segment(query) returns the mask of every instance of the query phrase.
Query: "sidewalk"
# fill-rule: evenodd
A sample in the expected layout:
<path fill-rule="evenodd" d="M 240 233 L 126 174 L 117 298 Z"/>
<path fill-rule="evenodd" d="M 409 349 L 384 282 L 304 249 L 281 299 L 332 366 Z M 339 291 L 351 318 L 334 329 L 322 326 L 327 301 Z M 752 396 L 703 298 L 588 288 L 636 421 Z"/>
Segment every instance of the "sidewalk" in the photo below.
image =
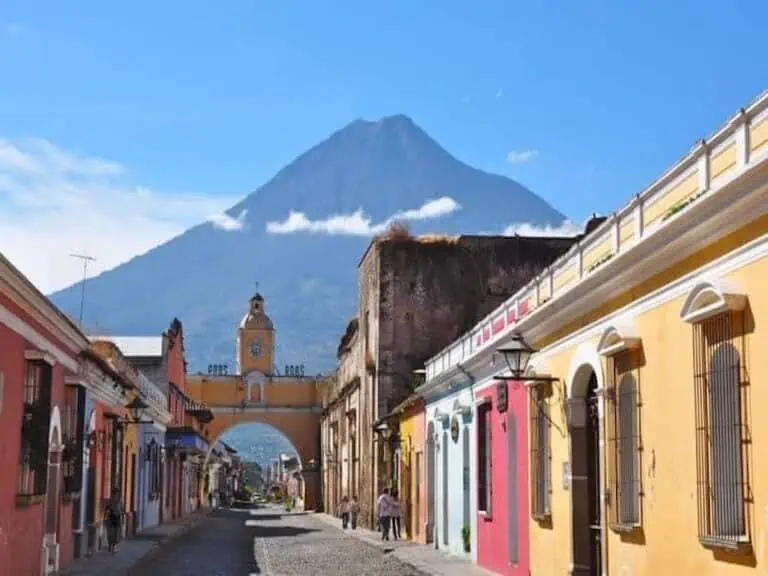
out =
<path fill-rule="evenodd" d="M 347 536 L 356 538 L 368 544 L 389 552 L 393 557 L 430 575 L 439 576 L 492 576 L 494 573 L 475 565 L 471 561 L 448 554 L 429 545 L 417 544 L 407 540 L 393 541 L 382 541 L 380 533 L 359 527 L 355 530 L 349 529 L 344 531 Z M 322 513 L 314 513 L 313 517 L 330 525 L 341 531 L 341 520 L 328 514 Z"/>
<path fill-rule="evenodd" d="M 60 572 L 60 576 L 127 576 L 133 573 L 138 574 L 138 568 L 143 561 L 149 559 L 153 553 L 170 540 L 182 535 L 202 521 L 211 513 L 211 509 L 204 509 L 178 519 L 143 530 L 131 538 L 123 540 L 120 544 L 119 550 L 114 554 L 101 550 L 89 558 L 81 558 Z"/>

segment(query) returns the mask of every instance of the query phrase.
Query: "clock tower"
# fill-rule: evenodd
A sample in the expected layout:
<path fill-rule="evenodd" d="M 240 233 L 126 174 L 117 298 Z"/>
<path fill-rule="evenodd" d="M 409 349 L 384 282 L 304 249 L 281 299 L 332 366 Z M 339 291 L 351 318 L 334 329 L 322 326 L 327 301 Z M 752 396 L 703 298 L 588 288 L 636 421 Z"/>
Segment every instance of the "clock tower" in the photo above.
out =
<path fill-rule="evenodd" d="M 264 298 L 257 292 L 250 300 L 248 313 L 242 318 L 237 335 L 237 353 L 239 372 L 244 375 L 256 371 L 266 374 L 271 374 L 273 370 L 274 354 L 274 330 L 273 323 L 264 311 Z"/>

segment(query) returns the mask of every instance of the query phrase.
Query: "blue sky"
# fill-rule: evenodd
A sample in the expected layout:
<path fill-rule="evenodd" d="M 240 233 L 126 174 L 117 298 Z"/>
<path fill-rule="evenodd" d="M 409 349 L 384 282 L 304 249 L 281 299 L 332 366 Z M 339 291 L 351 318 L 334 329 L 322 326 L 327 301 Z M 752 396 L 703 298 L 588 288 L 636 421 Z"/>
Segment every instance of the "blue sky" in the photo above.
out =
<path fill-rule="evenodd" d="M 0 237 L 0 248 L 46 290 L 72 280 L 78 267 L 60 255 L 51 267 L 51 249 L 63 240 L 48 229 L 57 223 L 72 249 L 94 250 L 94 234 L 106 235 L 115 255 L 102 257 L 99 265 L 108 267 L 223 209 L 258 186 L 304 150 L 351 120 L 405 112 L 463 162 L 519 180 L 574 220 L 618 207 L 768 85 L 765 39 L 768 35 L 768 1 L 565 1 L 553 2 L 394 0 L 383 2 L 258 0 L 134 2 L 6 0 L 0 6 L 0 158 L 16 169 L 44 156 L 34 178 L 14 179 L 10 195 L 2 189 L 3 167 L 0 163 L 0 225 L 17 227 Z M 74 206 L 93 195 L 111 199 L 77 227 L 64 223 Z M 148 206 L 115 233 L 114 208 L 136 207 L 138 199 Z M 72 192 L 64 202 L 52 197 L 61 189 Z M 508 162 L 510 152 L 526 153 L 519 157 L 519 163 Z"/>

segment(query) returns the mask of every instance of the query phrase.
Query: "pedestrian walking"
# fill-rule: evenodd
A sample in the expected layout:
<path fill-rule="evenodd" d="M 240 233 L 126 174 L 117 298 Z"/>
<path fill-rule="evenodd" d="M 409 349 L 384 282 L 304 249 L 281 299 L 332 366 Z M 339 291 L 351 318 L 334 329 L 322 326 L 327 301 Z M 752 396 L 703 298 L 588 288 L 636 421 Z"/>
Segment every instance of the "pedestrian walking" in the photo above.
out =
<path fill-rule="evenodd" d="M 382 538 L 384 540 L 389 540 L 390 523 L 391 519 L 390 512 L 391 502 L 389 494 L 389 489 L 385 488 L 377 501 L 377 511 L 381 528 Z"/>
<path fill-rule="evenodd" d="M 120 499 L 120 494 L 119 490 L 115 488 L 112 492 L 111 498 L 109 500 L 105 509 L 105 518 L 107 530 L 107 535 L 109 551 L 113 553 L 117 551 L 119 541 L 122 517 L 122 507 Z"/>
<path fill-rule="evenodd" d="M 357 520 L 359 512 L 359 504 L 357 498 L 353 496 L 350 503 L 350 515 L 351 527 L 354 531 L 357 526 Z"/>
<path fill-rule="evenodd" d="M 340 514 L 342 521 L 342 526 L 344 530 L 346 530 L 349 522 L 349 500 L 347 496 L 344 496 L 340 504 Z"/>
<path fill-rule="evenodd" d="M 398 498 L 398 491 L 393 489 L 390 499 L 390 511 L 393 539 L 398 541 L 401 537 L 401 504 Z"/>

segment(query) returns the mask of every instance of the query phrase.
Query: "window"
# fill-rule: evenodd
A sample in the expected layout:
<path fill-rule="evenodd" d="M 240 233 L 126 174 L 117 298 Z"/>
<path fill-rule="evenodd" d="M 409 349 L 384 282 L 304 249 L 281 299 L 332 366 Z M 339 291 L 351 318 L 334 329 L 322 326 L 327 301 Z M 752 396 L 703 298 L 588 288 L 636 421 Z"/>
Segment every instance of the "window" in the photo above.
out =
<path fill-rule="evenodd" d="M 696 446 L 697 468 L 698 526 L 700 540 L 707 545 L 735 548 L 748 539 L 746 515 L 747 511 L 746 502 L 747 494 L 744 448 L 748 442 L 746 420 L 746 385 L 741 358 L 742 341 L 736 334 L 743 334 L 743 314 L 728 311 L 695 323 L 693 327 Z"/>
<path fill-rule="evenodd" d="M 24 388 L 24 407 L 22 421 L 21 445 L 17 492 L 19 496 L 27 497 L 41 495 L 46 492 L 49 442 L 49 430 L 51 407 L 52 366 L 41 360 L 27 361 Z"/>
<path fill-rule="evenodd" d="M 85 396 L 84 389 L 80 386 L 67 386 L 65 390 L 65 400 L 62 412 L 62 434 L 63 448 L 61 462 L 64 489 L 64 493 L 69 495 L 79 492 L 82 482 L 84 420 L 83 415 L 85 407 Z"/>
<path fill-rule="evenodd" d="M 491 507 L 492 460 L 491 455 L 491 411 L 492 407 L 490 402 L 486 402 L 478 406 L 478 421 L 477 425 L 478 435 L 478 510 L 481 512 L 490 513 Z"/>
<path fill-rule="evenodd" d="M 423 452 L 420 451 L 416 453 L 415 480 L 415 502 L 416 520 L 414 530 L 416 537 L 420 534 L 421 519 L 419 514 L 421 502 L 421 487 Z"/>
<path fill-rule="evenodd" d="M 609 363 L 606 402 L 606 428 L 608 444 L 607 457 L 608 478 L 613 497 L 610 508 L 610 524 L 616 530 L 628 530 L 641 525 L 641 472 L 640 399 L 638 381 L 636 370 L 639 358 L 639 350 L 625 350 L 609 358 Z"/>
<path fill-rule="evenodd" d="M 531 390 L 530 396 L 531 440 L 530 446 L 531 482 L 531 514 L 536 519 L 543 519 L 549 517 L 551 513 L 551 470 L 550 421 L 549 407 L 546 395 L 546 386 L 540 385 Z"/>

